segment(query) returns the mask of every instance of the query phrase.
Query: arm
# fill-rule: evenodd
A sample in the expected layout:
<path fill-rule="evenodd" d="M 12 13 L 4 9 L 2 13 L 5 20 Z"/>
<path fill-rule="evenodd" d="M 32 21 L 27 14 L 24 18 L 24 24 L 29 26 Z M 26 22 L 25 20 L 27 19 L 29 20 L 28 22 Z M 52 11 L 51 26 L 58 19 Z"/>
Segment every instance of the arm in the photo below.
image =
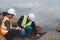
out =
<path fill-rule="evenodd" d="M 33 20 L 31 27 L 32 26 L 34 34 L 35 33 L 37 33 L 36 25 L 34 21 Z"/>
<path fill-rule="evenodd" d="M 10 23 L 7 19 L 5 22 L 5 26 L 7 27 L 8 31 L 10 31 Z"/>
<path fill-rule="evenodd" d="M 9 32 L 11 29 L 15 30 L 19 28 L 15 27 L 10 28 L 10 23 L 7 19 L 5 22 L 5 25 L 8 29 Z"/>
<path fill-rule="evenodd" d="M 21 24 L 24 16 L 21 16 L 18 21 L 17 23 L 20 28 L 23 28 Z"/>

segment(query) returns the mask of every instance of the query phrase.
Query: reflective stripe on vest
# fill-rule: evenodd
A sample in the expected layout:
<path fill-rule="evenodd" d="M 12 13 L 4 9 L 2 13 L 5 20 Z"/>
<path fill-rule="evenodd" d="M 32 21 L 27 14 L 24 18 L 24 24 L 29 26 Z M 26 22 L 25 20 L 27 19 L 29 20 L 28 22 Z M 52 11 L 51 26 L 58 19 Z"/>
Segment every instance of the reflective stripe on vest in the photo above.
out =
<path fill-rule="evenodd" d="M 27 16 L 25 14 L 22 22 L 22 26 L 24 26 L 25 25 L 27 20 Z"/>
<path fill-rule="evenodd" d="M 27 20 L 27 16 L 25 14 L 22 22 L 22 25 L 25 29 L 28 25 L 29 27 L 32 23 L 32 21 L 29 21 L 26 25 Z"/>
<path fill-rule="evenodd" d="M 25 25 L 24 26 L 25 29 L 26 27 L 31 25 L 33 23 L 31 21 L 29 22 Z"/>
<path fill-rule="evenodd" d="M 12 24 L 10 19 L 9 19 L 6 15 L 2 21 L 1 28 L 1 33 L 2 35 L 6 35 L 8 32 L 8 30 L 6 26 L 5 27 L 5 22 L 6 20 L 10 21 L 10 28 L 12 28 Z"/>

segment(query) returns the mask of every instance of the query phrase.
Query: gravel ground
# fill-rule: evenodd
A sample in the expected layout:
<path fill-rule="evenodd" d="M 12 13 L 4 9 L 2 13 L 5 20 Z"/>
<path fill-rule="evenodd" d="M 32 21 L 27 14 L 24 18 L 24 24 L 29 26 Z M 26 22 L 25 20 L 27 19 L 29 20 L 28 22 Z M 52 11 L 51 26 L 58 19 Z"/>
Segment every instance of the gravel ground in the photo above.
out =
<path fill-rule="evenodd" d="M 60 40 L 60 33 L 58 32 L 48 31 L 50 32 L 48 32 L 39 39 L 37 40 Z"/>
<path fill-rule="evenodd" d="M 35 39 L 35 36 L 31 38 L 34 40 L 60 40 L 60 33 L 58 32 L 54 32 L 56 31 L 52 32 L 54 31 L 48 31 L 48 32 L 39 38 L 40 39 Z M 14 40 L 18 40 L 16 39 L 21 40 L 23 39 L 20 37 L 15 37 Z M 1 35 L 0 34 L 0 39 L 3 40 L 7 40 Z M 30 38 L 26 37 L 25 36 L 24 40 L 32 40 Z"/>

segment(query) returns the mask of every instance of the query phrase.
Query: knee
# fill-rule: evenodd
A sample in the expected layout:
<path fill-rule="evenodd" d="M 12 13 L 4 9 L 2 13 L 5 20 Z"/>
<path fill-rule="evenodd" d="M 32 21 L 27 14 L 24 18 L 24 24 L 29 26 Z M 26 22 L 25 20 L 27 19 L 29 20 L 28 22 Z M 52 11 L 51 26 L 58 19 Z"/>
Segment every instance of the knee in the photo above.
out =
<path fill-rule="evenodd" d="M 25 36 L 25 33 L 21 33 L 21 36 Z"/>
<path fill-rule="evenodd" d="M 23 36 L 25 36 L 25 32 L 20 31 L 20 35 Z"/>
<path fill-rule="evenodd" d="M 29 26 L 25 28 L 28 30 L 32 30 L 32 26 Z"/>

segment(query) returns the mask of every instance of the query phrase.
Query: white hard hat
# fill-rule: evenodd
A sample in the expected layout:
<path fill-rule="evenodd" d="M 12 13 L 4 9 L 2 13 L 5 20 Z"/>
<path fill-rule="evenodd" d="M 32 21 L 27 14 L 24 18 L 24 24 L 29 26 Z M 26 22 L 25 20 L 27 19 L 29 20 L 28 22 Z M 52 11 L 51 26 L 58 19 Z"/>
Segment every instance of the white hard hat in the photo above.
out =
<path fill-rule="evenodd" d="M 16 9 L 10 8 L 8 11 L 9 14 L 13 14 L 16 15 L 15 10 Z"/>
<path fill-rule="evenodd" d="M 29 13 L 29 15 L 28 15 L 31 20 L 34 21 L 35 15 L 34 13 Z"/>

